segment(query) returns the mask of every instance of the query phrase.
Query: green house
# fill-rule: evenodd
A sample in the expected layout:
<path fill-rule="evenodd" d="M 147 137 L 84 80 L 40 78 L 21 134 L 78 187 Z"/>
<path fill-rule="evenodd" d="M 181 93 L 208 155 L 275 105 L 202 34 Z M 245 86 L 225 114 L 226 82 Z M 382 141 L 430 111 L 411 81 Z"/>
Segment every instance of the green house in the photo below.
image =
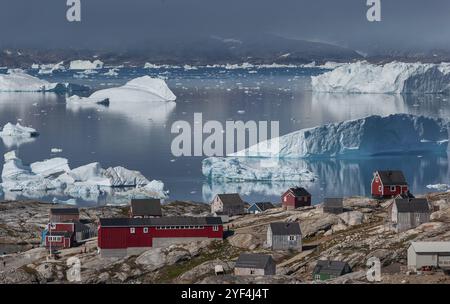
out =
<path fill-rule="evenodd" d="M 347 262 L 327 260 L 319 260 L 316 265 L 313 271 L 313 280 L 319 281 L 323 281 L 335 278 L 352 272 L 351 268 Z"/>

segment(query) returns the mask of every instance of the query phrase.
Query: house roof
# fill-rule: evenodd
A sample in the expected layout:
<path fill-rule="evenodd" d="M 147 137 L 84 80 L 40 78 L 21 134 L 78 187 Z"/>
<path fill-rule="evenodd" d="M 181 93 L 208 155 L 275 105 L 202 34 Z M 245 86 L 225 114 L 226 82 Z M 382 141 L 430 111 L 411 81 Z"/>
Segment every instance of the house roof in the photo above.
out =
<path fill-rule="evenodd" d="M 51 214 L 58 215 L 70 215 L 79 214 L 79 209 L 77 208 L 51 208 L 50 211 Z"/>
<path fill-rule="evenodd" d="M 204 226 L 221 225 L 222 221 L 220 217 L 163 217 L 159 218 L 100 218 L 100 226 L 105 227 L 125 227 L 148 226 Z"/>
<path fill-rule="evenodd" d="M 396 199 L 394 200 L 394 204 L 395 204 L 399 213 L 410 213 L 414 212 L 425 213 L 429 213 L 430 209 L 426 198 L 421 198 L 407 199 L 399 198 L 401 199 Z"/>
<path fill-rule="evenodd" d="M 272 232 L 273 235 L 301 235 L 301 229 L 299 223 L 295 222 L 296 223 L 276 222 L 274 223 L 270 223 L 270 228 Z"/>
<path fill-rule="evenodd" d="M 378 174 L 384 186 L 385 185 L 407 185 L 407 183 L 402 171 L 397 170 L 393 170 L 391 171 L 377 171 Z"/>
<path fill-rule="evenodd" d="M 416 253 L 428 253 L 433 252 L 446 253 L 450 253 L 450 242 L 436 241 L 430 242 L 432 241 L 428 242 L 412 242 L 411 245 Z"/>
<path fill-rule="evenodd" d="M 311 196 L 311 195 L 305 188 L 301 187 L 293 187 L 295 188 L 291 188 L 287 191 L 291 191 L 296 197 L 307 196 Z"/>
<path fill-rule="evenodd" d="M 131 209 L 133 216 L 162 216 L 161 206 L 161 202 L 160 199 L 132 199 L 131 202 Z"/>
<path fill-rule="evenodd" d="M 343 207 L 343 198 L 325 198 L 324 201 L 324 206 L 328 207 L 341 208 Z"/>
<path fill-rule="evenodd" d="M 217 195 L 223 204 L 225 207 L 225 205 L 230 206 L 239 206 L 244 205 L 244 203 L 239 194 L 235 193 L 232 193 L 228 194 L 217 194 Z"/>
<path fill-rule="evenodd" d="M 265 269 L 272 259 L 273 258 L 269 255 L 259 254 L 240 254 L 240 255 L 235 265 L 236 268 L 250 268 L 261 269 Z"/>
<path fill-rule="evenodd" d="M 249 207 L 252 208 L 250 207 L 255 206 L 261 211 L 263 211 L 274 208 L 276 207 L 270 202 L 256 202 L 258 203 L 251 204 L 253 205 Z"/>
<path fill-rule="evenodd" d="M 330 275 L 339 276 L 344 272 L 346 266 L 348 266 L 349 267 L 347 262 L 340 261 L 326 260 L 319 260 L 316 265 L 313 271 L 313 274 L 326 274 Z"/>

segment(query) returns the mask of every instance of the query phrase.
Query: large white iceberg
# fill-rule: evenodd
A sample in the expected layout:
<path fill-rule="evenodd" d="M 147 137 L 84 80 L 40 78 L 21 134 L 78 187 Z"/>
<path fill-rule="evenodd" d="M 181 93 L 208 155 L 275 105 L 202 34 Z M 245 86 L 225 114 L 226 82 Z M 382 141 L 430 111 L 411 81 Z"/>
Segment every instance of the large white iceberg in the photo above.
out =
<path fill-rule="evenodd" d="M 88 60 L 73 60 L 75 61 L 71 61 L 70 64 L 69 69 L 72 70 L 88 70 L 99 69 L 103 68 L 103 62 L 99 60 L 95 60 L 92 62 Z"/>
<path fill-rule="evenodd" d="M 68 196 L 72 197 L 89 199 L 98 198 L 102 195 L 112 197 L 116 195 L 116 189 L 121 189 L 117 192 L 120 199 L 125 200 L 126 198 L 141 197 L 152 197 L 165 198 L 168 192 L 164 190 L 164 184 L 160 181 L 155 180 L 151 181 L 144 177 L 140 172 L 127 169 L 123 167 L 113 167 L 105 169 L 101 168 L 100 163 L 94 163 L 72 169 L 68 166 L 68 160 L 64 158 L 55 158 L 33 163 L 28 166 L 23 164 L 21 159 L 18 158 L 15 151 L 7 152 L 4 157 L 5 161 L 2 172 L 2 182 L 0 185 L 10 198 L 12 192 L 19 192 L 26 197 L 35 198 L 42 197 L 46 195 Z"/>
<path fill-rule="evenodd" d="M 446 152 L 449 138 L 449 124 L 444 120 L 406 114 L 394 114 L 385 117 L 374 115 L 368 117 L 299 130 L 280 137 L 259 143 L 246 149 L 230 155 L 230 156 L 251 157 L 309 158 L 348 157 L 357 157 L 390 154 L 408 154 L 432 152 Z"/>
<path fill-rule="evenodd" d="M 66 101 L 69 103 L 80 103 L 78 104 L 87 103 L 100 103 L 105 101 L 122 103 L 135 102 L 169 101 L 175 101 L 176 97 L 169 88 L 164 80 L 157 78 L 153 78 L 149 76 L 144 76 L 130 80 L 124 86 L 100 90 L 95 92 L 90 97 L 80 97 L 75 95 L 67 98 Z"/>
<path fill-rule="evenodd" d="M 312 90 L 318 92 L 353 93 L 388 93 L 392 94 L 415 93 L 449 93 L 450 85 L 450 63 L 432 64 L 393 62 L 382 65 L 377 65 L 362 61 L 359 62 L 346 64 L 337 67 L 333 70 L 317 76 L 312 76 Z"/>

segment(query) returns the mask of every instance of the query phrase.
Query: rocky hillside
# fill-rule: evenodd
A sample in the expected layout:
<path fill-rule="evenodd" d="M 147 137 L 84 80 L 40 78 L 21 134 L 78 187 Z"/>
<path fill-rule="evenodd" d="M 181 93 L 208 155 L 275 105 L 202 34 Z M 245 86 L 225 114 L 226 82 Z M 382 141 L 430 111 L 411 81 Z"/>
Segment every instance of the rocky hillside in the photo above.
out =
<path fill-rule="evenodd" d="M 440 272 L 424 274 L 406 274 L 406 250 L 410 242 L 416 240 L 450 240 L 450 193 L 428 194 L 429 199 L 437 211 L 433 213 L 431 222 L 405 232 L 397 234 L 389 230 L 386 223 L 386 207 L 389 202 L 381 202 L 361 197 L 345 198 L 345 213 L 338 215 L 324 214 L 321 206 L 307 207 L 291 211 L 285 211 L 279 208 L 270 210 L 258 215 L 248 215 L 236 218 L 224 227 L 228 236 L 223 242 L 202 242 L 151 249 L 138 256 L 130 256 L 126 258 L 100 258 L 97 251 L 96 240 L 91 240 L 81 247 L 62 250 L 58 260 L 47 260 L 47 250 L 38 246 L 39 232 L 45 224 L 50 205 L 37 202 L 5 202 L 0 204 L 0 246 L 8 243 L 25 244 L 24 252 L 7 254 L 0 257 L 0 283 L 29 283 L 68 282 L 67 274 L 71 272 L 67 262 L 76 256 L 81 262 L 81 281 L 85 283 L 211 283 L 215 284 L 230 283 L 311 283 L 311 272 L 317 260 L 330 258 L 348 261 L 354 272 L 326 283 L 365 283 L 366 260 L 372 256 L 377 256 L 382 262 L 382 283 L 450 283 L 450 277 Z M 266 231 L 268 224 L 275 221 L 300 222 L 304 238 L 303 252 L 273 252 L 265 246 Z M 234 260 L 243 252 L 259 252 L 272 254 L 277 263 L 277 275 L 254 278 L 233 276 Z M 209 206 L 199 203 L 173 202 L 163 206 L 164 215 L 205 215 L 209 210 Z M 127 214 L 128 210 L 124 207 L 101 207 L 81 210 L 81 218 L 95 222 L 98 217 L 115 217 Z M 215 265 L 223 265 L 226 275 L 214 276 Z"/>

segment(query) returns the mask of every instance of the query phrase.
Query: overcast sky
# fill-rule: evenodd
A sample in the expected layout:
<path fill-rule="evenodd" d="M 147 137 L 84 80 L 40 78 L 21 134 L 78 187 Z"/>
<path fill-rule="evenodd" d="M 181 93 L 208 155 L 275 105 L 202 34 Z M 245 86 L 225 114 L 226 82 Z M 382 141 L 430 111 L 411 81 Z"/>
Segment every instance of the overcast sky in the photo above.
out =
<path fill-rule="evenodd" d="M 262 33 L 273 33 L 288 37 L 328 42 L 365 51 L 381 48 L 437 48 L 450 46 L 450 0 L 382 0 L 382 23 L 369 23 L 366 18 L 366 0 L 82 0 L 82 23 L 69 23 L 66 19 L 66 0 L 0 0 L 0 47 L 51 47 L 98 48 L 133 47 L 151 42 L 156 43 L 194 39 L 200 36 L 218 35 L 229 38 Z"/>

